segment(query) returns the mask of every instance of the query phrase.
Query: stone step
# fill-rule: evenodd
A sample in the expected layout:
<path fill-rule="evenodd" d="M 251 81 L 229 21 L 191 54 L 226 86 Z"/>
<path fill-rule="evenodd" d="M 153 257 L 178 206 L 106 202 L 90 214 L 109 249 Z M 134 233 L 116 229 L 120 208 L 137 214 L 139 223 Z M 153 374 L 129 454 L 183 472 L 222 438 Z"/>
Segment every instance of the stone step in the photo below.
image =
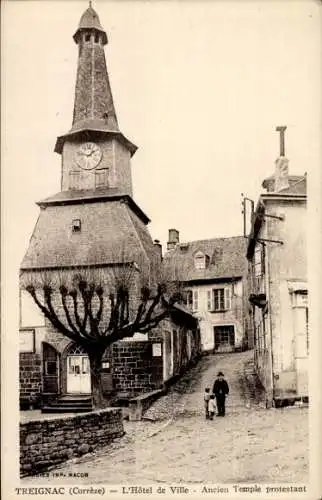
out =
<path fill-rule="evenodd" d="M 92 401 L 91 399 L 85 400 L 60 400 L 60 399 L 53 403 L 51 404 L 62 406 L 67 406 L 71 405 L 78 406 L 88 405 L 90 406 L 92 405 Z"/>
<path fill-rule="evenodd" d="M 93 406 L 91 405 L 75 406 L 71 405 L 67 406 L 56 405 L 52 405 L 50 406 L 44 406 L 41 410 L 42 413 L 72 413 L 89 412 L 93 410 Z"/>

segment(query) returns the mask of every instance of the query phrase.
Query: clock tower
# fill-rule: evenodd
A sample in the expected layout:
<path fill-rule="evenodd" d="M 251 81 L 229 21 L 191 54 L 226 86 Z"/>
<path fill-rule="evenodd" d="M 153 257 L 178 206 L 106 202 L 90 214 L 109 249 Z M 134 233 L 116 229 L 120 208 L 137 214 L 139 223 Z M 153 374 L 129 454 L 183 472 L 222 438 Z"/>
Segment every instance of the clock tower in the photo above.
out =
<path fill-rule="evenodd" d="M 130 159 L 137 149 L 120 131 L 114 105 L 105 58 L 104 47 L 108 42 L 107 35 L 101 26 L 99 18 L 94 9 L 90 6 L 82 16 L 77 30 L 73 38 L 78 47 L 78 63 L 72 128 L 65 135 L 58 137 L 55 148 L 56 152 L 62 155 L 62 168 L 61 187 L 62 191 L 74 190 L 103 189 L 109 188 L 118 189 L 120 193 L 132 196 L 132 185 L 130 163 Z"/>
<path fill-rule="evenodd" d="M 93 265 L 104 265 L 114 263 L 120 258 L 120 249 L 126 248 L 129 260 L 134 260 L 138 254 L 149 261 L 155 255 L 156 251 L 147 228 L 149 220 L 133 199 L 131 169 L 131 159 L 137 148 L 120 130 L 114 104 L 105 57 L 105 47 L 108 42 L 107 34 L 102 27 L 98 16 L 91 4 L 83 14 L 73 38 L 78 50 L 78 57 L 73 116 L 70 130 L 56 139 L 55 152 L 61 155 L 61 191 L 38 203 L 41 209 L 39 218 L 30 241 L 29 247 L 22 263 L 21 270 Z"/>

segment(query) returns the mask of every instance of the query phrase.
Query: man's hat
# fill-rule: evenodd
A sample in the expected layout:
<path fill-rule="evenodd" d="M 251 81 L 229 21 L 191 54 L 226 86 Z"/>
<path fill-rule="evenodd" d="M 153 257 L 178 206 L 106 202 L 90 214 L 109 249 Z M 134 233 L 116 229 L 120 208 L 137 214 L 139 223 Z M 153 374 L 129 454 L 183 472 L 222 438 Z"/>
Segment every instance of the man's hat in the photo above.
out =
<path fill-rule="evenodd" d="M 221 376 L 225 376 L 224 375 L 221 371 L 219 373 L 218 371 L 217 377 Z"/>

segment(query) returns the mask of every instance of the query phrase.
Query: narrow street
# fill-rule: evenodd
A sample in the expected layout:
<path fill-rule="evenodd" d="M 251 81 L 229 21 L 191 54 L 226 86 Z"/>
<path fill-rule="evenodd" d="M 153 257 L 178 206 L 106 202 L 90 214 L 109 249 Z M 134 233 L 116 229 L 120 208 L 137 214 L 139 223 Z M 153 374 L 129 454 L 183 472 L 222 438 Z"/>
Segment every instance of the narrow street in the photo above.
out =
<path fill-rule="evenodd" d="M 67 483 L 76 482 L 68 474 L 88 474 L 87 478 L 78 476 L 77 481 L 85 484 L 104 483 L 152 484 L 157 483 L 183 483 L 288 482 L 306 482 L 308 478 L 308 411 L 307 407 L 288 407 L 281 409 L 266 409 L 260 397 L 248 390 L 243 381 L 244 366 L 250 363 L 253 353 L 249 352 L 205 356 L 185 379 L 185 384 L 177 383 L 167 395 L 157 401 L 147 412 L 142 422 L 124 422 L 126 434 L 107 448 L 61 465 L 50 472 L 49 477 L 30 477 L 22 480 L 23 484 Z M 211 386 L 219 369 L 223 371 L 230 386 L 230 394 L 227 401 L 225 418 L 216 418 L 212 421 L 205 420 L 203 406 L 203 393 L 205 386 Z M 61 473 L 62 477 L 52 476 Z"/>

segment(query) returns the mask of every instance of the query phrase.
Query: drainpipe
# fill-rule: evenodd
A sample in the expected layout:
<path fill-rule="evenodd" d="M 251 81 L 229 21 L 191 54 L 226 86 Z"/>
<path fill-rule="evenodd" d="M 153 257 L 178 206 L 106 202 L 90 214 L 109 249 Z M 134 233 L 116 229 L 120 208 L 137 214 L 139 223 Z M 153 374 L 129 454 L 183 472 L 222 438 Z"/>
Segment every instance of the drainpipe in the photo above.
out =
<path fill-rule="evenodd" d="M 273 406 L 274 386 L 274 373 L 273 368 L 274 364 L 273 345 L 272 327 L 271 308 L 271 303 L 270 296 L 271 298 L 270 289 L 270 268 L 268 255 L 269 251 L 268 247 L 266 245 L 266 249 L 265 254 L 266 254 L 267 274 L 267 296 L 268 306 L 269 320 L 270 342 L 270 347 L 271 347 L 270 351 L 271 357 L 270 355 L 271 375 L 271 380 L 272 400 L 268 402 L 266 399 L 266 407 L 268 407 Z"/>

